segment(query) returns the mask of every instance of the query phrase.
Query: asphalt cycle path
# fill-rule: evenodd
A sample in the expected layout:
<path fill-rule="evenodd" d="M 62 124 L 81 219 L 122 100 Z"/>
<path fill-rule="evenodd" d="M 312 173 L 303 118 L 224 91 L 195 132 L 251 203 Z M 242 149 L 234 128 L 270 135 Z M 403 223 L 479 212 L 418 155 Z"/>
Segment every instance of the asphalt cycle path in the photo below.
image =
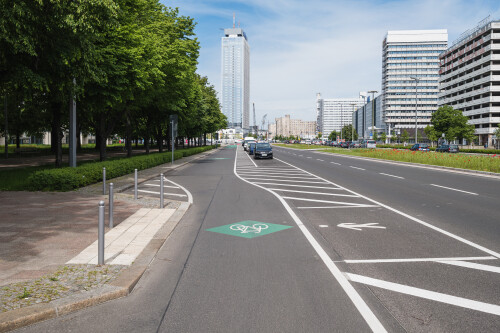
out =
<path fill-rule="evenodd" d="M 498 332 L 500 328 L 500 260 L 498 212 L 498 180 L 494 177 L 482 177 L 368 161 L 312 152 L 275 148 L 275 160 L 282 163 L 282 170 L 276 169 L 274 174 L 262 179 L 255 180 L 283 197 L 303 221 L 308 221 L 324 240 L 324 247 L 339 256 L 342 263 L 346 264 L 345 274 L 357 288 L 369 288 L 378 299 L 407 331 Z M 297 183 L 298 177 L 304 177 L 307 182 Z M 301 191 L 290 192 L 291 187 Z"/>
<path fill-rule="evenodd" d="M 340 259 L 333 254 L 327 255 L 315 239 L 322 236 L 312 229 L 313 234 L 307 232 L 308 228 L 298 220 L 297 216 L 273 193 L 244 179 L 239 173 L 249 168 L 272 166 L 279 162 L 272 160 L 253 161 L 239 146 L 228 146 L 216 152 L 167 174 L 168 179 L 182 186 L 192 195 L 193 204 L 167 240 L 130 296 L 47 321 L 22 330 L 24 332 L 210 332 L 333 332 L 403 331 L 401 326 L 367 288 L 356 291 L 344 275 L 345 263 L 336 264 L 329 258 Z"/>

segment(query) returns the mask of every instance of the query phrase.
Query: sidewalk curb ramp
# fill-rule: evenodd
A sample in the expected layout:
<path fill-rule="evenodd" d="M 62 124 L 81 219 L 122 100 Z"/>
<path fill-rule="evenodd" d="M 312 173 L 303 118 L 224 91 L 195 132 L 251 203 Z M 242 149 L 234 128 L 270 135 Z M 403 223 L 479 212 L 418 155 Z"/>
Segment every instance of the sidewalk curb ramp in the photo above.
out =
<path fill-rule="evenodd" d="M 180 221 L 190 206 L 189 202 L 182 202 L 180 205 L 167 221 L 156 233 L 130 267 L 123 270 L 116 279 L 104 286 L 93 290 L 72 295 L 46 303 L 42 303 L 1 313 L 0 314 L 0 333 L 7 332 L 60 316 L 89 307 L 126 296 L 130 294 L 154 258 L 161 247 Z M 206 154 L 202 154 L 171 169 L 172 170 L 185 165 L 193 160 L 201 158 L 211 154 L 217 151 L 217 149 L 213 149 Z"/>

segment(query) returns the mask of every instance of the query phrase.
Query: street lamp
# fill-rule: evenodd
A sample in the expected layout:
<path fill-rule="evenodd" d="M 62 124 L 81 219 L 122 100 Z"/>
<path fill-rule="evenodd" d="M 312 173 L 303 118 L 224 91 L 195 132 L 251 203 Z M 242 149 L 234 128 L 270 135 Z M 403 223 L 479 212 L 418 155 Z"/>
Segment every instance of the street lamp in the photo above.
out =
<path fill-rule="evenodd" d="M 372 139 L 373 137 L 374 127 L 375 109 L 375 105 L 374 94 L 377 93 L 378 93 L 378 91 L 372 90 L 367 92 L 372 94 L 372 127 L 371 125 L 372 133 Z"/>
<path fill-rule="evenodd" d="M 410 79 L 415 80 L 415 94 L 416 92 L 415 101 L 415 144 L 418 142 L 417 137 L 417 121 L 418 103 L 418 82 L 421 80 L 416 77 L 410 77 Z"/>

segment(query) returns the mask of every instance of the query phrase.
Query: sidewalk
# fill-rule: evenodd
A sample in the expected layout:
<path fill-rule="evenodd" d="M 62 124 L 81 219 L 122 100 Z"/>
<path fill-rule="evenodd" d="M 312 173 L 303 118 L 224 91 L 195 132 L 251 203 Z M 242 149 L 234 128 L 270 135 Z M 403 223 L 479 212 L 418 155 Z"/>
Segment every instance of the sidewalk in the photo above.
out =
<path fill-rule="evenodd" d="M 139 196 L 139 201 L 120 193 L 133 186 L 134 174 L 107 180 L 114 183 L 115 192 L 114 209 L 114 228 L 110 231 L 106 226 L 105 247 L 105 266 L 97 266 L 97 244 L 98 202 L 103 199 L 106 204 L 105 224 L 108 224 L 108 197 L 102 195 L 102 183 L 92 185 L 74 192 L 60 193 L 36 192 L 0 192 L 0 210 L 4 213 L 0 222 L 0 250 L 2 254 L 0 261 L 0 332 L 4 332 L 96 304 L 111 299 L 127 295 L 133 288 L 163 243 L 173 230 L 190 204 L 171 200 L 165 201 L 164 209 L 159 209 L 158 199 Z M 138 172 L 139 183 L 203 157 L 217 151 L 212 150 L 176 161 L 173 165 L 169 163 Z"/>

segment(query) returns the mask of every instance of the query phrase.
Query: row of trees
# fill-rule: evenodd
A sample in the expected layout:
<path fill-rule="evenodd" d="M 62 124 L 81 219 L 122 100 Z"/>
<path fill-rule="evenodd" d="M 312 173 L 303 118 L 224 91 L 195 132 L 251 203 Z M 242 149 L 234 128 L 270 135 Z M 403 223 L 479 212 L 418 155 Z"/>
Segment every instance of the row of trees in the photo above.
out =
<path fill-rule="evenodd" d="M 106 159 L 106 139 L 116 133 L 126 138 L 128 155 L 130 155 L 132 138 L 143 138 L 148 152 L 151 137 L 158 141 L 160 152 L 168 131 L 169 115 L 177 114 L 179 118 L 179 137 L 199 137 L 227 126 L 226 119 L 221 112 L 215 89 L 207 80 L 196 73 L 199 45 L 194 33 L 195 21 L 191 18 L 179 15 L 178 10 L 165 7 L 156 0 L 54 0 L 46 1 L 16 0 L 0 2 L 0 95 L 5 96 L 5 111 L 2 115 L 3 134 L 8 120 L 9 133 L 19 137 L 23 133 L 35 136 L 47 131 L 51 132 L 53 150 L 56 156 L 56 165 L 61 166 L 62 152 L 61 145 L 63 133 L 68 127 L 69 105 L 74 97 L 77 103 L 77 133 L 95 134 L 101 160 Z"/>

